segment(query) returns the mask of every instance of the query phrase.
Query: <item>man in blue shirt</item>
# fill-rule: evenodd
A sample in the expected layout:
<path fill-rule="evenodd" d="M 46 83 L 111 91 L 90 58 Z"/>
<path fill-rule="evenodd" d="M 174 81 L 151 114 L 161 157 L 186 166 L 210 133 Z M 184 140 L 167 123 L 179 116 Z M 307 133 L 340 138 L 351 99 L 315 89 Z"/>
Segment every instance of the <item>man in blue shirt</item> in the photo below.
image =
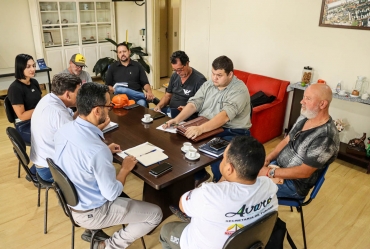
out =
<path fill-rule="evenodd" d="M 162 218 L 162 212 L 159 207 L 153 204 L 121 197 L 122 192 L 127 176 L 137 163 L 136 158 L 131 156 L 125 158 L 117 175 L 112 163 L 113 158 L 112 153 L 120 152 L 120 145 L 113 143 L 107 146 L 104 142 L 104 137 L 102 132 L 97 126 L 105 121 L 108 115 L 108 111 L 113 107 L 110 101 L 109 87 L 95 83 L 85 83 L 80 89 L 77 96 L 77 107 L 79 111 L 79 116 L 76 120 L 61 127 L 54 136 L 55 146 L 54 162 L 66 173 L 75 186 L 79 197 L 79 202 L 76 206 L 70 207 L 74 219 L 82 228 L 97 229 L 122 224 L 128 224 L 125 228 L 115 232 L 108 240 L 95 242 L 94 248 L 126 248 L 134 241 L 148 233 L 160 223 Z"/>

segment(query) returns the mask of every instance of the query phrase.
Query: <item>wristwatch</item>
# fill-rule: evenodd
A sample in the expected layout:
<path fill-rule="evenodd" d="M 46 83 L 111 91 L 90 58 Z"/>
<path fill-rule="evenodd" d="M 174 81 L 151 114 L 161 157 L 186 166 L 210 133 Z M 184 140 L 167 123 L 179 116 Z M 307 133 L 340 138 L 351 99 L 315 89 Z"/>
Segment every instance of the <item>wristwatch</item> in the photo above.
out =
<path fill-rule="evenodd" d="M 274 178 L 275 174 L 275 172 L 276 168 L 274 167 L 270 169 L 268 174 L 269 178 Z"/>

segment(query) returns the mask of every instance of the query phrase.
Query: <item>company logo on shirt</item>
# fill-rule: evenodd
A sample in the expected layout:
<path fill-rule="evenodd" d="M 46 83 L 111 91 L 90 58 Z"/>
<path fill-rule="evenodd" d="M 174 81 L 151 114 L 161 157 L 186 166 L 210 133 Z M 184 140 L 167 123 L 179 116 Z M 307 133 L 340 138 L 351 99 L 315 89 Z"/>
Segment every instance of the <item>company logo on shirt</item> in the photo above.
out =
<path fill-rule="evenodd" d="M 229 212 L 225 214 L 225 217 L 233 217 L 237 215 L 239 215 L 239 217 L 244 217 L 244 215 L 253 215 L 253 213 L 259 211 L 260 209 L 264 209 L 267 205 L 271 203 L 272 199 L 270 196 L 268 199 L 264 200 L 259 203 L 247 207 L 245 203 L 237 212 Z"/>
<path fill-rule="evenodd" d="M 189 95 L 191 92 L 191 90 L 183 89 L 185 95 Z"/>
<path fill-rule="evenodd" d="M 31 92 L 34 92 L 36 90 L 32 89 Z"/>
<path fill-rule="evenodd" d="M 230 235 L 237 231 L 238 230 L 244 227 L 242 224 L 233 224 L 229 226 L 225 232 L 226 235 Z"/>

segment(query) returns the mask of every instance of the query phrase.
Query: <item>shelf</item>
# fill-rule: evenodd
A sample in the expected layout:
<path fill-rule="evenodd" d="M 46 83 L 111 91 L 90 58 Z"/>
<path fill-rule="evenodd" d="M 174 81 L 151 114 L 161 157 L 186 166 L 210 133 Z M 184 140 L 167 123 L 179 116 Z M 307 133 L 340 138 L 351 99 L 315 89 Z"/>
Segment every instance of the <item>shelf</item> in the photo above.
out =
<path fill-rule="evenodd" d="M 337 158 L 353 164 L 357 165 L 366 169 L 367 169 L 367 174 L 369 174 L 370 172 L 370 158 L 369 158 L 365 156 L 360 156 L 352 154 L 347 153 L 346 150 L 347 144 L 341 142 L 340 145 L 340 149 Z"/>
<path fill-rule="evenodd" d="M 80 12 L 94 12 L 96 10 L 81 10 L 80 8 Z"/>
<path fill-rule="evenodd" d="M 64 46 L 69 46 L 78 45 L 78 43 L 76 42 L 72 42 L 74 43 L 67 43 L 69 44 L 64 43 Z"/>
<path fill-rule="evenodd" d="M 53 11 L 55 10 L 51 11 L 40 11 L 40 13 L 58 13 L 58 11 L 57 10 Z"/>

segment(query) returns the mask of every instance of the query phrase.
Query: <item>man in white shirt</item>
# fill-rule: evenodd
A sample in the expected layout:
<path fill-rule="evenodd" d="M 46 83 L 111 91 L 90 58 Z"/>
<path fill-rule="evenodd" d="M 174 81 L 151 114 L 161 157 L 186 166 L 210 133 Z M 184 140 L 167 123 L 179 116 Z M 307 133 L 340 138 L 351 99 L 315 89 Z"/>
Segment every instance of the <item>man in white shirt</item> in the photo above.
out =
<path fill-rule="evenodd" d="M 181 210 L 191 217 L 191 222 L 171 222 L 164 225 L 161 230 L 160 237 L 160 241 L 164 249 L 194 249 L 198 248 L 211 249 L 221 249 L 230 235 L 237 230 L 255 221 L 268 213 L 278 209 L 278 204 L 276 195 L 277 189 L 276 185 L 272 180 L 265 176 L 257 178 L 258 173 L 264 164 L 265 152 L 263 145 L 253 138 L 248 136 L 236 136 L 231 142 L 225 150 L 224 157 L 220 165 L 220 169 L 222 177 L 218 183 L 203 183 L 200 187 L 186 193 L 181 198 L 179 204 Z"/>
<path fill-rule="evenodd" d="M 44 180 L 50 182 L 54 181 L 45 158 L 51 158 L 55 152 L 54 135 L 61 126 L 71 121 L 77 117 L 78 112 L 73 113 L 73 112 L 69 107 L 76 107 L 76 97 L 81 85 L 81 79 L 73 74 L 63 73 L 53 76 L 51 93 L 44 96 L 39 102 L 35 109 L 31 119 L 31 124 L 34 124 L 31 128 L 31 139 L 32 143 L 30 157 L 31 161 L 36 165 L 36 170 L 39 176 Z M 82 234 L 82 238 L 87 241 L 91 238 L 91 234 L 89 230 L 87 230 Z M 99 233 L 98 239 L 102 240 L 108 237 L 110 237 L 100 232 Z M 109 117 L 104 124 L 101 129 L 110 122 Z"/>
<path fill-rule="evenodd" d="M 78 76 L 81 79 L 82 83 L 83 84 L 87 82 L 92 82 L 92 79 L 88 72 L 84 71 L 83 68 L 86 67 L 85 61 L 85 57 L 81 54 L 74 54 L 71 58 L 69 63 L 69 67 L 61 72 L 62 73 L 70 73 L 70 74 Z"/>

